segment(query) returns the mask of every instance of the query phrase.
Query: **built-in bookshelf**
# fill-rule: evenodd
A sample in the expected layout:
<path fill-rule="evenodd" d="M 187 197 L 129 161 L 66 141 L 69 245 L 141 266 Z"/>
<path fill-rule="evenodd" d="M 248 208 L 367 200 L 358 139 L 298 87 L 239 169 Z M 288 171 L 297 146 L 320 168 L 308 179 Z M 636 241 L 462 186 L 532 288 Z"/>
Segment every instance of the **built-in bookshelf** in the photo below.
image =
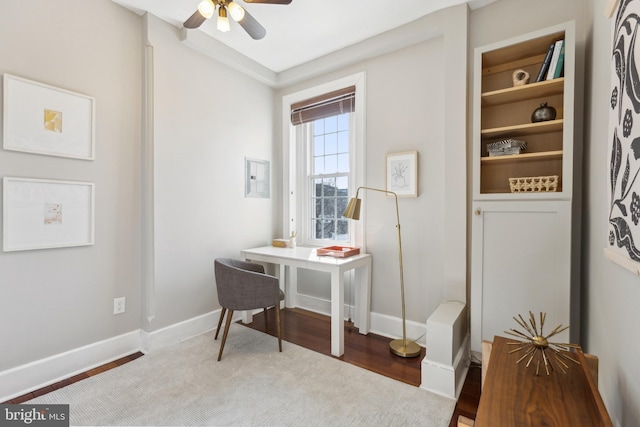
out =
<path fill-rule="evenodd" d="M 476 62 L 481 65 L 476 71 L 475 79 L 477 98 L 474 110 L 475 119 L 474 134 L 474 159 L 478 173 L 474 174 L 474 196 L 511 194 L 508 178 L 559 175 L 559 184 L 555 195 L 546 195 L 552 197 L 566 196 L 567 185 L 570 180 L 572 169 L 565 159 L 567 147 L 571 150 L 573 135 L 573 122 L 565 123 L 565 108 L 569 108 L 572 115 L 573 89 L 573 68 L 567 73 L 569 77 L 565 78 L 564 68 L 574 66 L 571 57 L 566 61 L 566 49 L 573 55 L 573 46 L 567 44 L 565 31 L 556 31 L 551 33 L 523 39 L 510 44 L 497 44 L 476 51 Z M 512 139 L 526 142 L 526 149 L 520 153 L 493 157 L 488 156 L 487 144 Z M 532 112 L 545 103 L 556 110 L 555 120 L 532 123 Z M 548 80 L 546 71 L 540 82 L 536 80 L 546 60 L 551 63 L 553 50 L 562 49 L 556 67 L 551 70 Z M 525 84 L 515 86 L 514 73 L 519 70 L 529 73 L 529 81 Z M 539 194 L 527 197 L 543 197 Z"/>
<path fill-rule="evenodd" d="M 559 341 L 577 342 L 580 327 L 579 298 L 579 257 L 575 256 L 579 243 L 579 216 L 574 214 L 574 207 L 579 205 L 579 194 L 573 193 L 580 176 L 580 150 L 574 150 L 575 22 L 567 22 L 559 25 L 476 48 L 474 60 L 473 137 L 473 197 L 471 215 L 471 347 L 474 352 L 480 351 L 482 340 L 492 340 L 495 335 L 501 335 L 514 315 L 545 312 L 550 324 L 572 324 Z M 536 80 L 550 49 L 559 41 L 564 41 L 563 72 L 554 70 L 550 79 Z M 532 122 L 532 113 L 544 103 L 555 108 L 556 118 L 544 117 L 545 121 Z M 522 83 L 520 70 L 529 74 L 529 83 Z M 532 183 L 537 183 L 542 191 L 531 191 Z M 531 178 L 514 180 L 513 193 L 509 178 Z M 488 153 L 489 143 L 493 153 Z"/>

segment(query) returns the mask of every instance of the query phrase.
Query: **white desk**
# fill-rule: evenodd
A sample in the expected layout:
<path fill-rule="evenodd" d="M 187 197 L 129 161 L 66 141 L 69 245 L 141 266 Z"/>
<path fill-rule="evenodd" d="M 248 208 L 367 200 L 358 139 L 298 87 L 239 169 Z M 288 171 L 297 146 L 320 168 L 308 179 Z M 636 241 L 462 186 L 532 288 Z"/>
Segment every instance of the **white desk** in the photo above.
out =
<path fill-rule="evenodd" d="M 285 279 L 285 267 L 291 267 L 290 275 L 295 275 L 296 268 L 301 268 L 329 272 L 331 276 L 331 354 L 338 357 L 344 355 L 344 273 L 351 270 L 355 270 L 356 297 L 357 302 L 355 324 L 361 334 L 368 334 L 370 323 L 371 256 L 368 254 L 361 254 L 345 258 L 337 258 L 325 256 L 317 256 L 316 249 L 307 247 L 281 248 L 270 246 L 241 250 L 242 259 L 275 264 L 279 265 L 277 275 L 284 286 L 286 307 L 295 307 L 295 302 L 289 284 Z M 243 320 L 247 323 L 252 321 L 250 312 L 245 312 Z"/>

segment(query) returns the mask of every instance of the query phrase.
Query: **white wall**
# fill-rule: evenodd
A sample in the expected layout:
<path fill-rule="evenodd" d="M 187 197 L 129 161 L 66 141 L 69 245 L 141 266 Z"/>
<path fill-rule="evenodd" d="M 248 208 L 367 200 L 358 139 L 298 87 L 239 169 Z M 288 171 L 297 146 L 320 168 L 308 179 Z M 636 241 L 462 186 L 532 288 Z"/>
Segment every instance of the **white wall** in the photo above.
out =
<path fill-rule="evenodd" d="M 240 249 L 268 244 L 272 239 L 273 205 L 278 189 L 272 185 L 270 198 L 244 198 L 245 157 L 270 160 L 273 172 L 278 168 L 273 156 L 273 91 L 266 86 L 185 46 L 180 40 L 179 29 L 149 15 L 147 38 L 153 50 L 153 136 L 152 140 L 154 200 L 153 218 L 150 214 L 144 221 L 154 221 L 154 255 L 153 265 L 155 280 L 144 293 L 149 303 L 143 314 L 145 331 L 151 332 L 219 309 L 213 276 L 213 260 L 218 257 L 240 257 Z"/>
<path fill-rule="evenodd" d="M 444 174 L 444 101 L 443 38 L 439 37 L 368 61 L 364 66 L 367 72 L 367 94 L 366 185 L 385 189 L 385 156 L 389 153 L 418 150 L 418 198 L 399 198 L 400 220 L 402 233 L 406 312 L 407 319 L 423 323 L 443 299 L 443 255 L 441 249 L 444 243 L 444 186 L 441 178 Z M 367 249 L 374 258 L 372 273 L 372 301 L 371 308 L 373 312 L 397 317 L 401 315 L 395 212 L 393 200 L 375 193 L 366 193 L 361 196 L 366 199 L 365 228 Z"/>
<path fill-rule="evenodd" d="M 279 196 L 274 185 L 269 199 L 244 198 L 245 157 L 270 160 L 274 171 L 279 165 L 273 154 L 273 90 L 182 44 L 177 29 L 153 17 L 140 17 L 108 0 L 87 2 L 78 0 L 37 1 L 1 3 L 0 8 L 0 70 L 96 97 L 96 161 L 84 161 L 0 150 L 0 175 L 90 181 L 96 184 L 96 242 L 94 246 L 7 253 L 0 253 L 0 343 L 0 400 L 14 396 L 140 348 L 150 348 L 150 339 L 140 342 L 139 329 L 146 338 L 163 329 L 199 317 L 198 328 L 214 328 L 218 306 L 212 265 L 215 257 L 239 257 L 242 248 L 267 244 L 273 236 L 273 205 Z M 127 297 L 127 313 L 113 316 L 113 297 Z"/>
<path fill-rule="evenodd" d="M 460 26 L 466 29 L 466 6 L 458 9 L 442 11 L 419 20 L 410 26 L 417 41 L 411 46 L 364 60 L 358 63 L 280 90 L 277 94 L 279 99 L 283 96 L 361 71 L 366 73 L 365 185 L 385 189 L 385 156 L 390 153 L 414 150 L 419 151 L 418 198 L 399 198 L 400 218 L 402 232 L 407 320 L 415 325 L 418 335 L 408 337 L 416 340 L 423 333 L 426 320 L 445 297 L 464 295 L 466 258 L 464 249 L 465 229 L 465 177 L 464 127 L 460 128 L 465 116 L 464 82 L 443 83 L 447 78 L 444 65 L 449 59 L 445 51 L 446 33 Z M 367 252 L 373 254 L 372 289 L 372 328 L 376 332 L 388 335 L 402 334 L 398 321 L 401 317 L 395 210 L 393 199 L 372 192 L 361 195 L 366 201 L 365 223 Z M 445 263 L 447 197 L 462 210 L 457 226 L 461 231 L 456 264 Z M 329 287 L 314 275 L 299 271 L 298 288 L 302 294 L 329 300 Z M 453 97 L 449 106 L 461 112 L 461 119 L 456 123 L 447 123 L 445 119 L 446 96 L 451 86 L 462 87 L 463 97 Z M 448 125 L 462 130 L 457 136 L 459 148 L 453 158 L 446 158 L 446 143 L 457 144 L 447 139 L 446 130 Z M 458 169 L 457 178 L 445 183 L 445 168 Z M 319 66 L 332 60 L 331 55 L 316 62 Z M 358 56 L 358 46 L 349 47 L 353 55 Z M 466 67 L 459 63 L 463 80 Z M 446 188 L 459 190 L 447 196 Z M 449 284 L 444 276 L 449 276 L 454 284 Z M 457 270 L 447 274 L 447 267 Z M 459 286 L 458 292 L 447 288 Z M 365 44 L 376 43 L 369 39 Z M 379 45 L 385 46 L 383 38 Z M 453 40 L 450 45 L 461 42 Z"/>
<path fill-rule="evenodd" d="M 140 110 L 141 79 L 140 18 L 109 1 L 33 0 L 28 2 L 3 0 L 0 5 L 0 73 L 9 73 L 92 96 L 96 98 L 96 161 L 78 160 L 0 150 L 0 175 L 36 178 L 86 181 L 95 182 L 95 246 L 0 253 L 0 372 L 24 364 L 122 334 L 139 328 L 140 308 Z M 113 316 L 113 298 L 126 296 L 126 314 Z"/>
<path fill-rule="evenodd" d="M 608 150 L 609 144 L 608 122 L 611 93 L 610 65 L 612 44 L 611 39 L 612 21 L 604 17 L 605 0 L 591 0 L 593 21 L 589 41 L 587 66 L 588 76 L 585 140 L 585 170 L 583 176 L 585 188 L 583 239 L 583 273 L 584 281 L 583 300 L 585 343 L 587 350 L 599 357 L 599 387 L 615 425 L 629 427 L 640 427 L 640 366 L 637 361 L 640 348 L 637 311 L 640 300 L 640 278 L 605 258 L 602 250 L 608 243 L 608 199 L 607 186 L 610 154 Z"/>
<path fill-rule="evenodd" d="M 273 173 L 272 199 L 244 199 L 244 156 L 272 160 L 272 172 L 280 166 L 280 148 L 274 123 L 280 123 L 278 99 L 281 95 L 361 70 L 368 72 L 367 184 L 381 186 L 385 153 L 417 148 L 420 152 L 420 198 L 400 201 L 407 271 L 408 319 L 422 322 L 445 295 L 439 280 L 444 275 L 439 248 L 443 238 L 440 226 L 445 213 L 438 204 L 446 195 L 440 183 L 433 185 L 442 176 L 443 140 L 449 134 L 442 122 L 443 89 L 439 84 L 448 72 L 437 67 L 445 44 L 440 37 L 279 91 L 275 99 L 271 90 L 181 45 L 176 30 L 151 17 L 148 34 L 142 34 L 142 19 L 109 1 L 55 0 L 0 2 L 0 70 L 96 97 L 96 161 L 90 162 L 0 150 L 0 175 L 92 181 L 96 183 L 96 244 L 91 247 L 0 253 L 0 372 L 138 329 L 153 331 L 218 308 L 212 280 L 212 260 L 218 256 L 236 256 L 242 247 L 266 244 L 274 234 L 281 184 Z M 640 426 L 640 367 L 635 360 L 640 352 L 635 315 L 640 289 L 637 277 L 605 259 L 601 253 L 606 241 L 607 108 L 609 97 L 610 22 L 602 16 L 605 0 L 542 0 L 534 6 L 524 0 L 504 0 L 470 13 L 469 49 L 575 18 L 580 49 L 587 47 L 584 179 L 582 345 L 600 358 L 600 389 L 616 426 Z M 142 68 L 141 36 L 148 36 L 154 49 L 154 136 L 150 159 L 140 159 Z M 370 212 L 367 221 L 369 249 L 376 259 L 395 258 L 393 229 L 386 236 L 387 202 L 368 194 Z M 394 269 L 383 269 L 380 264 L 374 272 L 373 311 L 399 317 Z M 150 263 L 157 280 L 142 295 L 149 304 L 141 311 L 141 228 L 152 221 L 157 237 L 150 240 L 156 256 Z M 156 162 L 148 174 L 155 186 L 153 210 L 141 219 L 140 160 Z M 392 95 L 414 107 L 409 117 L 384 115 L 378 104 L 393 100 Z M 127 296 L 127 313 L 113 317 L 112 299 Z M 410 96 L 409 86 L 425 96 Z M 425 263 L 427 277 L 420 269 Z"/>

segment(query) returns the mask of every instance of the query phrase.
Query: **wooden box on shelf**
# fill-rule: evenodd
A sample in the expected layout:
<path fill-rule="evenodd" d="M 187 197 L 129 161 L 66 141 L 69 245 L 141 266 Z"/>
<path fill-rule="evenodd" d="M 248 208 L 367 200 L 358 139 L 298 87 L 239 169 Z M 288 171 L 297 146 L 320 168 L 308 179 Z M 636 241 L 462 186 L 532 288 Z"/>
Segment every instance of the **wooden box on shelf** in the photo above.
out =
<path fill-rule="evenodd" d="M 272 246 L 276 247 L 285 248 L 289 247 L 289 239 L 282 239 L 274 238 L 276 239 L 272 239 Z"/>

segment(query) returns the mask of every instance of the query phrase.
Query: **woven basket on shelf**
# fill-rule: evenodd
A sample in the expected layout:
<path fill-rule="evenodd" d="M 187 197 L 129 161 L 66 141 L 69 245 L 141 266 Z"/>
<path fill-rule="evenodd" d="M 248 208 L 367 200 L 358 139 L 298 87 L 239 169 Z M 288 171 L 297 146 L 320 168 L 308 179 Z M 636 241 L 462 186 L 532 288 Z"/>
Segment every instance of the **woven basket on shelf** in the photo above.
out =
<path fill-rule="evenodd" d="M 521 177 L 515 178 L 509 178 L 510 189 L 512 193 L 519 192 L 553 192 L 557 191 L 558 183 L 558 178 L 557 174 L 552 176 Z"/>

